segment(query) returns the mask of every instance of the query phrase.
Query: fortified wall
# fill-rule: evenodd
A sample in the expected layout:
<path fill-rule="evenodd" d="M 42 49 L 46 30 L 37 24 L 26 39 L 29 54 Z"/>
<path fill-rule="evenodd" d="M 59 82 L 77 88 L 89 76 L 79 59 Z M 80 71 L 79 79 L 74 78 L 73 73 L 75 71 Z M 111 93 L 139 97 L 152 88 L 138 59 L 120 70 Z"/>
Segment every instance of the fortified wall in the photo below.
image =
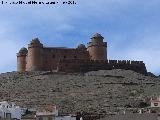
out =
<path fill-rule="evenodd" d="M 28 49 L 26 48 L 21 48 L 19 52 L 17 54 L 17 71 L 23 72 L 24 71 L 51 71 L 53 70 L 67 72 L 84 72 L 96 70 L 103 70 L 118 69 L 122 69 L 131 70 L 144 74 L 148 73 L 147 72 L 145 65 L 142 61 L 119 60 L 108 60 L 107 55 L 107 42 L 104 42 L 104 39 L 98 32 L 91 37 L 91 42 L 88 43 L 86 48 L 86 46 L 82 44 L 79 45 L 75 48 L 55 47 L 44 47 L 42 43 L 40 42 L 38 38 L 32 39 L 32 40 L 28 45 Z"/>
<path fill-rule="evenodd" d="M 59 64 L 57 66 L 58 68 L 57 69 L 58 71 L 69 72 L 86 72 L 91 71 L 104 70 L 119 69 L 132 70 L 139 73 L 144 74 L 148 73 L 147 72 L 145 65 L 143 62 L 144 61 L 138 61 L 122 60 L 104 60 L 106 61 L 100 60 L 84 60 L 76 59 L 76 60 L 71 59 L 65 60 L 67 59 L 63 60 L 65 59 L 61 60 L 60 60 Z"/>

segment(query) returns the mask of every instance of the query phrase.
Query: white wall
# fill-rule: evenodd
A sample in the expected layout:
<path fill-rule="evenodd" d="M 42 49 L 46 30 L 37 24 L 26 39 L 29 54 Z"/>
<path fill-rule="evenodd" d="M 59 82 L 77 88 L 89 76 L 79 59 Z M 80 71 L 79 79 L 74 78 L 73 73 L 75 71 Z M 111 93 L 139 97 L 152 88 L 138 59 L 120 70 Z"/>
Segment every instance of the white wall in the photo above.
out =
<path fill-rule="evenodd" d="M 55 117 L 55 120 L 76 120 L 76 117 L 66 116 L 59 116 Z"/>
<path fill-rule="evenodd" d="M 151 105 L 151 107 L 156 107 L 160 107 L 160 102 L 153 102 L 152 100 Z M 156 106 L 155 105 L 155 104 L 159 104 Z"/>
<path fill-rule="evenodd" d="M 14 105 L 16 104 L 9 105 L 11 104 L 7 104 L 9 103 L 5 101 L 4 102 L 0 102 L 0 116 L 3 118 L 7 117 L 3 114 L 10 113 L 11 113 L 11 118 L 14 118 L 21 119 L 21 108 L 17 106 Z"/>
<path fill-rule="evenodd" d="M 18 108 L 10 108 L 11 116 L 11 118 L 14 118 L 21 119 L 21 109 L 17 107 Z"/>

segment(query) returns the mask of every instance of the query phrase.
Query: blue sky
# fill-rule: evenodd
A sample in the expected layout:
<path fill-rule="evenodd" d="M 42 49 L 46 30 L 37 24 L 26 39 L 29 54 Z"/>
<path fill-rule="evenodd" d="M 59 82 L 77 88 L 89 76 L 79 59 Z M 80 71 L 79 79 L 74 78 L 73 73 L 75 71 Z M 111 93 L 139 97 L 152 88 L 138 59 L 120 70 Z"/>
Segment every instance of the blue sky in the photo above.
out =
<path fill-rule="evenodd" d="M 146 64 L 148 70 L 156 74 L 160 74 L 160 50 L 159 46 L 160 42 L 160 13 L 159 15 L 160 7 L 160 0 L 140 0 L 93 0 L 74 0 L 78 3 L 75 5 L 64 5 L 60 4 L 54 5 L 0 5 L 0 53 L 1 57 L 0 62 L 0 72 L 15 71 L 16 69 L 16 54 L 21 47 L 26 47 L 33 37 L 38 37 L 45 46 L 55 46 L 76 47 L 78 44 L 83 43 L 85 44 L 90 41 L 90 37 L 97 32 L 102 34 L 102 35 L 108 43 L 108 59 L 120 59 L 125 60 L 129 59 L 134 60 L 143 60 Z M 57 0 L 58 2 L 63 1 L 61 0 Z"/>

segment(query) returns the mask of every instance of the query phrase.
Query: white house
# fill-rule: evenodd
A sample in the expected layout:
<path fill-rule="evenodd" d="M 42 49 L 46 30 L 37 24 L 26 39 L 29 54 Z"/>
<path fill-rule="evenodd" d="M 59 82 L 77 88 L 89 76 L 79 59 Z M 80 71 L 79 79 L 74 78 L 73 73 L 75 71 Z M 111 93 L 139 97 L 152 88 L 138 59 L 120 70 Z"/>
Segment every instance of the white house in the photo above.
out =
<path fill-rule="evenodd" d="M 36 120 L 54 120 L 56 115 L 57 117 L 58 115 L 58 109 L 57 111 L 56 106 L 52 105 L 54 106 L 51 105 L 49 106 L 47 106 L 44 108 L 37 110 L 36 115 Z"/>
<path fill-rule="evenodd" d="M 155 108 L 160 107 L 160 97 L 156 99 L 151 99 L 150 104 L 151 102 L 151 107 L 157 107 Z"/>
<path fill-rule="evenodd" d="M 58 110 L 55 105 L 51 105 L 49 106 L 44 107 L 46 108 L 39 109 L 36 113 L 36 120 L 76 120 L 76 117 L 74 116 L 69 116 L 71 115 L 67 116 L 58 116 Z"/>
<path fill-rule="evenodd" d="M 4 102 L 0 102 L 0 117 L 3 118 L 12 119 L 10 118 L 15 119 L 21 120 L 21 108 L 20 107 L 15 105 L 14 103 L 10 103 L 6 101 L 2 101 Z"/>
<path fill-rule="evenodd" d="M 76 120 L 76 117 L 74 116 L 57 116 L 56 115 L 55 120 Z"/>

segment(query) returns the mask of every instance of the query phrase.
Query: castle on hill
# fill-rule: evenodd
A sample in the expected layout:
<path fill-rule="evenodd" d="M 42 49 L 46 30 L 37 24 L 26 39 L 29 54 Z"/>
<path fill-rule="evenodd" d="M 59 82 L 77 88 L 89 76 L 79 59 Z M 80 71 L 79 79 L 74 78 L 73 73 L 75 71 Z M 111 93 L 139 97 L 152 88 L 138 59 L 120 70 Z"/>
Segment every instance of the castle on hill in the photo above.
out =
<path fill-rule="evenodd" d="M 21 72 L 28 71 L 53 71 L 53 70 L 65 72 L 84 72 L 98 70 L 99 70 L 122 69 L 135 71 L 139 73 L 146 74 L 147 72 L 145 65 L 142 61 L 121 60 L 109 60 L 107 57 L 107 42 L 104 42 L 104 38 L 98 32 L 91 37 L 91 42 L 87 43 L 87 48 L 85 45 L 81 44 L 76 48 L 55 47 L 44 47 L 42 43 L 40 42 L 38 38 L 32 39 L 32 41 L 28 45 L 28 49 L 23 47 L 20 50 L 17 54 L 17 71 Z"/>

